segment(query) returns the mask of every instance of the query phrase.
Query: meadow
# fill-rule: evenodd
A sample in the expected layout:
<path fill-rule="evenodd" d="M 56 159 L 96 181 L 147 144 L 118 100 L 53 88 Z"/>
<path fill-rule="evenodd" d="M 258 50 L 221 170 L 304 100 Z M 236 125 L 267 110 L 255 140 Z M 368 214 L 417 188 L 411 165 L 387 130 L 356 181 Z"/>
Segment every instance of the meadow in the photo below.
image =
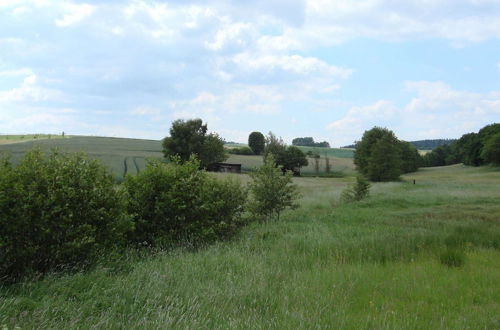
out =
<path fill-rule="evenodd" d="M 123 138 L 76 136 L 61 138 L 61 136 L 48 138 L 48 135 L 38 135 L 37 139 L 33 139 L 34 135 L 26 136 L 22 139 L 18 136 L 0 137 L 0 153 L 5 152 L 9 153 L 14 162 L 21 158 L 25 153 L 35 147 L 39 148 L 43 151 L 48 151 L 55 148 L 65 152 L 85 152 L 92 158 L 97 159 L 112 172 L 119 183 L 126 174 L 135 174 L 145 167 L 148 158 L 157 159 L 163 159 L 161 141 Z M 313 149 L 321 155 L 320 164 L 320 173 L 324 174 L 325 164 L 324 156 L 328 154 L 334 175 L 351 175 L 354 169 L 352 161 L 352 150 L 346 149 L 315 148 L 301 147 L 306 152 Z M 262 156 L 230 155 L 227 162 L 242 164 L 242 171 L 251 171 L 263 163 Z M 309 165 L 301 170 L 304 175 L 315 175 L 314 160 L 309 157 Z M 227 145 L 231 147 L 236 145 Z"/>
<path fill-rule="evenodd" d="M 285 212 L 280 221 L 249 224 L 234 240 L 218 243 L 195 251 L 188 248 L 159 251 L 153 255 L 139 251 L 129 251 L 125 257 L 104 261 L 93 270 L 75 274 L 59 274 L 0 288 L 0 326 L 8 328 L 141 328 L 245 328 L 266 329 L 301 328 L 392 329 L 411 328 L 500 329 L 500 197 L 500 170 L 490 167 L 475 168 L 455 165 L 446 167 L 422 169 L 395 182 L 374 184 L 369 198 L 357 203 L 343 203 L 338 200 L 341 192 L 354 178 L 350 176 L 339 178 L 294 178 L 302 194 L 299 209 Z M 247 175 L 230 175 L 246 182 Z"/>

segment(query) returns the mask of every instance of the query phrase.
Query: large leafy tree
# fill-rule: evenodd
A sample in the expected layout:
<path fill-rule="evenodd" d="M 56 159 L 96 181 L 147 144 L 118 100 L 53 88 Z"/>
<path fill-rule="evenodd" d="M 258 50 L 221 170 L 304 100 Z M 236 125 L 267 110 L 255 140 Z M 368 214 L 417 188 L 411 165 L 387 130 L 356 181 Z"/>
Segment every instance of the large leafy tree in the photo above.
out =
<path fill-rule="evenodd" d="M 200 167 L 206 167 L 214 163 L 225 161 L 227 156 L 224 150 L 224 142 L 217 134 L 213 133 L 207 134 L 207 125 L 202 123 L 202 119 L 194 119 L 185 121 L 180 119 L 173 122 L 170 131 L 170 136 L 163 139 L 163 152 L 165 157 L 178 156 L 181 162 L 187 161 L 193 153 L 200 161 Z"/>
<path fill-rule="evenodd" d="M 259 155 L 263 153 L 265 146 L 265 139 L 264 135 L 260 132 L 252 132 L 249 136 L 248 141 L 248 145 L 251 149 L 255 155 Z"/>
<path fill-rule="evenodd" d="M 282 163 L 278 165 L 283 165 L 283 170 L 289 170 L 296 174 L 300 174 L 300 168 L 308 165 L 308 161 L 305 153 L 296 146 L 288 146 L 281 156 Z"/>
<path fill-rule="evenodd" d="M 485 162 L 490 163 L 497 166 L 500 166 L 500 132 L 490 137 L 486 142 L 483 148 L 481 156 L 485 161 Z"/>
<path fill-rule="evenodd" d="M 298 147 L 294 146 L 287 146 L 283 140 L 275 135 L 270 131 L 266 139 L 266 145 L 264 151 L 264 160 L 272 153 L 276 166 L 281 166 L 283 171 L 293 171 L 293 173 L 297 175 L 300 174 L 300 167 L 308 165 L 307 157 Z"/>
<path fill-rule="evenodd" d="M 401 173 L 402 165 L 402 154 L 400 142 L 396 137 L 393 132 L 385 128 L 376 127 L 364 133 L 362 139 L 357 143 L 354 158 L 354 162 L 359 172 L 366 176 L 373 181 L 388 181 L 397 179 Z"/>

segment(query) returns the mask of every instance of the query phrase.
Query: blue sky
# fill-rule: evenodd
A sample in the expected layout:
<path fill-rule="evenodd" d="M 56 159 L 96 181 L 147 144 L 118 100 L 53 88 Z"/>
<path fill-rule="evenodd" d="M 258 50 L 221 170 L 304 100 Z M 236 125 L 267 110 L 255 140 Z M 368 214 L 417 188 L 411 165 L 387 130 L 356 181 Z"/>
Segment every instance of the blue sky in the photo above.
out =
<path fill-rule="evenodd" d="M 202 118 L 210 128 L 227 140 L 245 142 L 250 131 L 273 132 L 289 142 L 295 137 L 312 136 L 317 140 L 327 140 L 334 146 L 350 144 L 374 125 L 391 128 L 401 139 L 454 138 L 500 120 L 500 0 L 342 0 L 138 1 L 92 1 L 0 0 L 0 133 L 59 133 L 159 139 L 167 135 L 172 121 L 176 119 Z"/>

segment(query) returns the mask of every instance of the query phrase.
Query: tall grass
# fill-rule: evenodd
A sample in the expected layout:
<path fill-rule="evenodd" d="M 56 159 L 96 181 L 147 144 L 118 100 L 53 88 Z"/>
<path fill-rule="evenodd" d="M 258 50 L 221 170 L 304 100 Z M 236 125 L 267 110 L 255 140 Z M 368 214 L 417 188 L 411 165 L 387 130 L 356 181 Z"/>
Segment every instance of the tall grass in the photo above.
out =
<path fill-rule="evenodd" d="M 114 262 L 104 262 L 93 271 L 74 275 L 55 275 L 40 281 L 28 282 L 0 289 L 0 325 L 25 328 L 240 328 L 272 329 L 295 328 L 339 328 L 360 329 L 383 328 L 457 328 L 492 329 L 500 327 L 500 292 L 497 287 L 500 276 L 500 252 L 497 244 L 500 236 L 500 190 L 500 172 L 490 168 L 473 169 L 459 166 L 426 169 L 405 177 L 402 182 L 374 184 L 369 198 L 360 202 L 346 204 L 339 202 L 340 191 L 354 179 L 303 178 L 295 179 L 303 194 L 300 209 L 284 213 L 283 220 L 250 225 L 234 241 L 219 243 L 198 251 L 178 249 L 145 256 L 131 250 L 128 256 Z M 462 265 L 451 267 L 442 263 L 442 254 L 452 248 L 465 256 Z"/>

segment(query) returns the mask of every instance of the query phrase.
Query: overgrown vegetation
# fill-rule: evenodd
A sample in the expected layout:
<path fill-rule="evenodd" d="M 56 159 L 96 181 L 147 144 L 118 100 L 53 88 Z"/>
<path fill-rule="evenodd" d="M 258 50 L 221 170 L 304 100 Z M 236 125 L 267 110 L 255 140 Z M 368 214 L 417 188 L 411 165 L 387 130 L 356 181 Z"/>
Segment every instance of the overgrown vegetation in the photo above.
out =
<path fill-rule="evenodd" d="M 282 172 L 277 166 L 274 160 L 273 154 L 268 154 L 265 159 L 264 164 L 254 172 L 250 173 L 252 181 L 249 185 L 249 190 L 251 194 L 251 198 L 249 202 L 249 211 L 258 219 L 264 220 L 275 219 L 279 219 L 281 213 L 287 208 L 297 208 L 296 200 L 298 196 L 297 186 L 292 183 L 292 173 L 289 171 Z"/>
<path fill-rule="evenodd" d="M 82 154 L 65 155 L 54 151 L 46 157 L 40 150 L 33 150 L 25 155 L 17 166 L 13 166 L 7 158 L 3 158 L 0 164 L 0 261 L 0 280 L 10 281 L 18 279 L 27 274 L 65 268 L 80 267 L 92 262 L 101 252 L 125 245 L 125 233 L 133 229 L 132 223 L 124 208 L 124 200 L 119 192 L 115 190 L 112 178 L 97 161 L 89 159 Z"/>
<path fill-rule="evenodd" d="M 196 252 L 179 249 L 164 251 L 151 256 L 129 252 L 118 263 L 104 264 L 89 272 L 66 275 L 51 275 L 42 280 L 0 288 L 0 324 L 10 329 L 18 328 L 121 328 L 125 323 L 128 328 L 274 328 L 299 329 L 314 326 L 318 328 L 393 329 L 497 329 L 499 324 L 500 296 L 497 283 L 500 276 L 500 250 L 494 244 L 500 240 L 499 172 L 489 167 L 475 168 L 458 165 L 441 168 L 423 169 L 408 176 L 402 175 L 402 182 L 374 183 L 369 198 L 360 203 L 332 204 L 353 178 L 293 178 L 302 193 L 299 209 L 281 214 L 282 221 L 249 224 L 233 241 L 213 244 Z M 462 267 L 450 267 L 441 263 L 441 256 L 448 248 L 464 255 Z M 417 178 L 417 185 L 408 184 L 409 178 Z M 245 180 L 247 176 L 234 176 Z"/>
<path fill-rule="evenodd" d="M 200 162 L 193 157 L 182 164 L 179 159 L 175 157 L 168 165 L 156 160 L 150 161 L 144 170 L 135 176 L 127 176 L 123 184 L 128 196 L 128 212 L 133 215 L 135 231 L 130 234 L 130 239 L 138 244 L 146 244 L 150 246 L 169 246 L 183 242 L 188 242 L 193 245 L 224 238 L 231 237 L 243 223 L 241 217 L 246 199 L 246 191 L 239 182 L 228 179 L 219 179 L 209 176 L 205 171 L 199 171 Z"/>

